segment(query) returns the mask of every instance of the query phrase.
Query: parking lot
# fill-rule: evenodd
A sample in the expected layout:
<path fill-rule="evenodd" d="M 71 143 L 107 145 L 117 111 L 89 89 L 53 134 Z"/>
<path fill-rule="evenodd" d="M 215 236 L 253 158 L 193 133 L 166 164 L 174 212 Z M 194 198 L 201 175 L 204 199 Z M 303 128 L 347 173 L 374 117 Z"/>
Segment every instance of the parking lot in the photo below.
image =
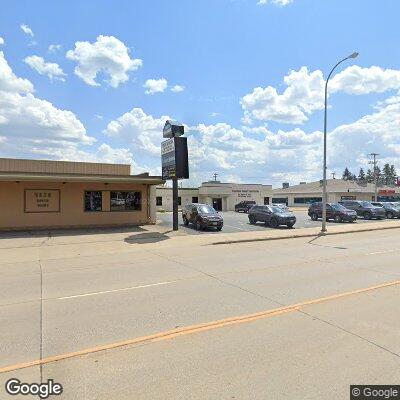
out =
<path fill-rule="evenodd" d="M 255 225 L 250 224 L 246 213 L 239 213 L 231 211 L 221 213 L 224 219 L 224 226 L 222 231 L 226 233 L 257 231 L 261 231 L 273 228 L 266 227 L 264 223 L 259 222 Z M 312 221 L 307 214 L 307 210 L 295 210 L 294 213 L 296 216 L 297 221 L 293 229 L 300 228 L 309 228 L 321 226 L 321 220 L 316 221 Z M 183 223 L 181 212 L 179 214 L 179 229 L 188 234 L 218 234 L 219 232 L 212 229 L 197 231 L 191 223 L 187 228 Z M 157 213 L 157 222 L 160 226 L 167 227 L 172 227 L 172 212 L 167 212 L 165 213 Z M 373 223 L 377 220 L 364 220 L 360 217 L 357 221 L 358 224 L 363 223 Z M 285 226 L 281 226 L 277 229 L 289 229 Z M 337 225 L 334 221 L 329 221 L 329 224 Z"/>

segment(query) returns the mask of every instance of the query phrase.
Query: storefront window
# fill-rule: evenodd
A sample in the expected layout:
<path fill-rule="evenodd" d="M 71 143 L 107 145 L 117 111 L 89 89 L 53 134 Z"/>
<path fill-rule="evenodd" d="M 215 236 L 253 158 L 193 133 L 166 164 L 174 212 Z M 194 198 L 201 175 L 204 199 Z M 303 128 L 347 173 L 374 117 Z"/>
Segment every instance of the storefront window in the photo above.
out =
<path fill-rule="evenodd" d="M 110 211 L 137 211 L 141 210 L 141 192 L 114 191 L 110 191 Z"/>
<path fill-rule="evenodd" d="M 193 196 L 192 199 L 192 203 L 198 203 L 198 197 L 197 196 Z"/>
<path fill-rule="evenodd" d="M 321 202 L 322 200 L 322 198 L 320 197 L 314 197 L 306 198 L 308 197 L 300 198 L 296 198 L 295 196 L 294 200 L 294 204 L 311 204 L 315 202 Z"/>
<path fill-rule="evenodd" d="M 85 211 L 102 211 L 102 192 L 100 191 L 86 191 L 84 196 L 84 207 Z"/>

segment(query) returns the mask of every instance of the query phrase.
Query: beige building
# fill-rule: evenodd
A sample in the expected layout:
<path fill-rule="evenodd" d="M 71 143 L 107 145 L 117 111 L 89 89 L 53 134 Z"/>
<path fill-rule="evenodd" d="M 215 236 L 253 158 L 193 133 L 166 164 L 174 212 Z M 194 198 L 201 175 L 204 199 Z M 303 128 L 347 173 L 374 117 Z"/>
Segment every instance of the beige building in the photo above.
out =
<path fill-rule="evenodd" d="M 273 190 L 272 203 L 285 203 L 289 206 L 304 206 L 316 201 L 322 201 L 322 181 L 315 181 L 317 182 L 306 183 Z M 373 201 L 374 197 L 374 184 L 360 184 L 354 181 L 347 181 L 339 179 L 328 179 L 327 184 L 328 202 L 337 202 L 341 200 L 360 200 Z M 386 201 L 400 201 L 400 188 L 396 187 L 378 187 L 378 200 Z"/>
<path fill-rule="evenodd" d="M 211 205 L 217 210 L 222 211 L 233 211 L 236 204 L 242 201 L 249 200 L 256 201 L 257 204 L 269 204 L 272 197 L 272 185 L 250 184 L 223 183 L 216 181 L 202 183 L 199 188 L 178 188 L 178 201 L 179 207 L 189 203 L 203 203 Z M 167 187 L 156 187 L 156 203 L 158 211 L 172 211 L 172 189 Z"/>
<path fill-rule="evenodd" d="M 75 162 L 9 159 L 0 158 L 0 230 L 19 229 L 109 226 L 136 225 L 156 222 L 155 196 L 155 186 L 164 182 L 160 177 L 146 174 L 131 175 L 130 165 Z"/>

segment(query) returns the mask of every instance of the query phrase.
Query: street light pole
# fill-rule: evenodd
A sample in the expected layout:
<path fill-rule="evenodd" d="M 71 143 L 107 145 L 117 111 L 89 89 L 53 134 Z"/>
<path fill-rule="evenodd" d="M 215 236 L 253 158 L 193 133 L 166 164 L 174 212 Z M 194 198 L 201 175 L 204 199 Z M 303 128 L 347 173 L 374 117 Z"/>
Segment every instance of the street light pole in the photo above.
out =
<path fill-rule="evenodd" d="M 329 74 L 325 83 L 325 92 L 324 115 L 324 139 L 323 144 L 324 142 L 323 163 L 323 196 L 322 201 L 323 205 L 322 216 L 322 227 L 321 232 L 324 233 L 327 231 L 326 226 L 326 217 L 327 195 L 327 135 L 327 112 L 328 82 L 334 71 L 340 64 L 349 59 L 357 57 L 359 53 L 355 52 L 338 62 L 332 69 Z"/>

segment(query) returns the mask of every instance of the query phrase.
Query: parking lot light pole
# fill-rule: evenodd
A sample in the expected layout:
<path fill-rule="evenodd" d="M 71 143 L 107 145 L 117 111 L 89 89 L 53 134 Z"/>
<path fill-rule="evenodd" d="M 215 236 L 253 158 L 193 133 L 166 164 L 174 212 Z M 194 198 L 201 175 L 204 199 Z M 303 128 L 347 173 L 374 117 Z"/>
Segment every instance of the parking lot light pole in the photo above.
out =
<path fill-rule="evenodd" d="M 326 219 L 327 197 L 327 138 L 327 112 L 328 82 L 334 71 L 340 64 L 349 59 L 353 59 L 357 57 L 359 53 L 355 52 L 338 62 L 332 69 L 329 74 L 325 83 L 325 96 L 324 119 L 324 143 L 323 166 L 323 196 L 322 200 L 323 205 L 322 216 L 322 227 L 321 232 L 324 233 L 327 231 L 326 226 Z"/>

